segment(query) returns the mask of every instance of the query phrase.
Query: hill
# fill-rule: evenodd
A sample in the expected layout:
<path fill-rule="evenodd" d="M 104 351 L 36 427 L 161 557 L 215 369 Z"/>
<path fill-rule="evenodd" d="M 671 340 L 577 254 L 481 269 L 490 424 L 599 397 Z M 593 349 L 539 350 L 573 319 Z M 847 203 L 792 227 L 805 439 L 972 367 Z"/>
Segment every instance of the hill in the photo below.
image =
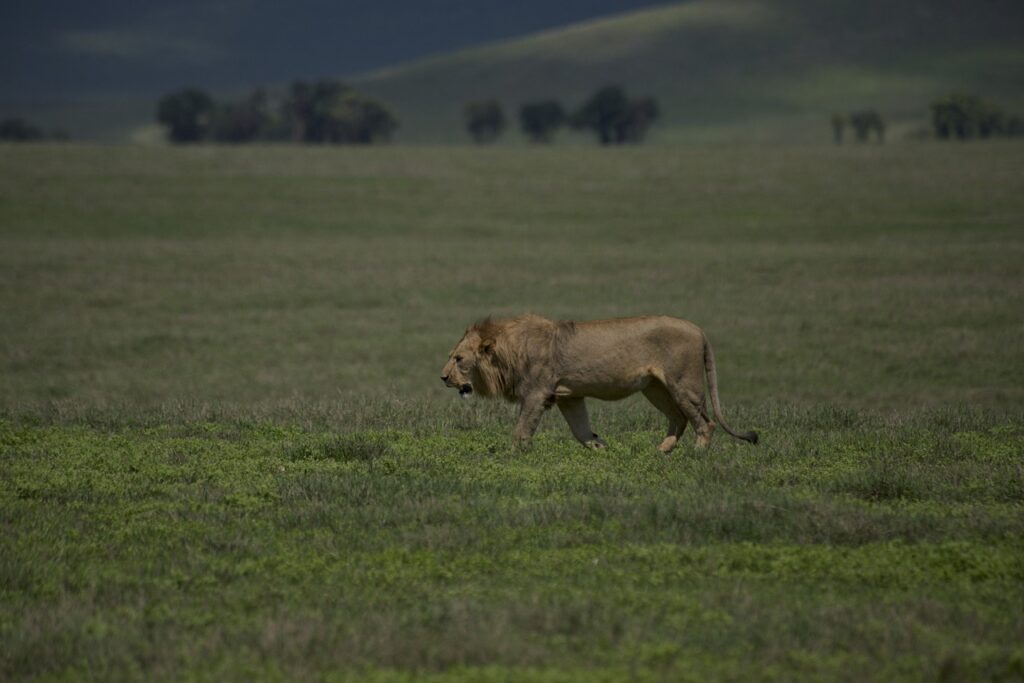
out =
<path fill-rule="evenodd" d="M 1002 0 L 967 5 L 952 1 L 887 3 L 880 0 L 842 0 L 822 4 L 813 0 L 698 0 L 595 20 L 383 70 L 357 79 L 358 86 L 393 105 L 404 122 L 399 137 L 404 142 L 462 141 L 461 104 L 474 98 L 499 97 L 513 114 L 524 100 L 554 96 L 573 107 L 597 87 L 609 83 L 623 83 L 633 93 L 654 95 L 662 104 L 664 118 L 654 137 L 658 141 L 806 141 L 827 139 L 829 113 L 864 107 L 878 108 L 896 127 L 897 136 L 925 120 L 929 100 L 955 89 L 984 95 L 1009 108 L 1024 109 L 1024 11 L 1019 3 Z"/>
<path fill-rule="evenodd" d="M 652 142 L 804 142 L 828 140 L 830 113 L 868 107 L 877 109 L 891 122 L 890 137 L 899 137 L 925 122 L 929 100 L 959 90 L 980 94 L 1009 109 L 1024 113 L 1024 6 L 1017 0 L 990 0 L 970 4 L 949 0 L 887 2 L 878 0 L 693 0 L 576 23 L 557 29 L 418 60 L 353 77 L 343 64 L 324 63 L 320 73 L 333 74 L 392 105 L 403 123 L 396 140 L 402 143 L 466 143 L 461 114 L 465 101 L 497 96 L 513 119 L 522 102 L 553 96 L 574 107 L 596 88 L 609 83 L 623 84 L 635 95 L 654 95 L 662 105 L 663 120 L 653 129 Z M 76 139 L 152 141 L 158 138 L 152 115 L 160 93 L 150 88 L 103 99 L 59 102 L 18 111 L 49 129 L 68 129 Z M 259 83 L 215 91 L 222 97 L 234 97 Z M 562 135 L 561 142 L 590 142 L 581 135 Z M 519 134 L 505 135 L 504 143 L 522 143 Z"/>

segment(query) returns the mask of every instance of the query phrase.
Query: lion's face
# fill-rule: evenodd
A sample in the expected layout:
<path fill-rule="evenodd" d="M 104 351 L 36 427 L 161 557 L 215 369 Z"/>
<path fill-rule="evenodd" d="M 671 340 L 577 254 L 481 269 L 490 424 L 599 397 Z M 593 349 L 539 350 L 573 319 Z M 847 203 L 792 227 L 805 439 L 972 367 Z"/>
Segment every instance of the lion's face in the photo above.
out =
<path fill-rule="evenodd" d="M 479 375 L 477 367 L 480 357 L 480 336 L 474 331 L 468 331 L 456 346 L 451 351 L 447 362 L 442 371 L 441 378 L 448 387 L 457 388 L 461 397 L 467 398 L 472 394 L 475 385 L 479 389 Z"/>

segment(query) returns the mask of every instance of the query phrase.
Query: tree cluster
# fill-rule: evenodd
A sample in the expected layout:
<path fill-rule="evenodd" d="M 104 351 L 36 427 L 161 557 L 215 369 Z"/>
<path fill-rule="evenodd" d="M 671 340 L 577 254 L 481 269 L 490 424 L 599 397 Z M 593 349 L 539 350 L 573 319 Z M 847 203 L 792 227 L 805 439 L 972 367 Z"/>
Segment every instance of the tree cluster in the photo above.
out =
<path fill-rule="evenodd" d="M 561 104 L 555 100 L 544 100 L 524 104 L 520 110 L 520 125 L 522 130 L 533 142 L 544 143 L 550 142 L 557 131 L 566 122 L 567 116 Z"/>
<path fill-rule="evenodd" d="M 209 94 L 194 88 L 186 88 L 168 95 L 158 102 L 157 119 L 167 130 L 169 140 L 175 143 L 210 141 L 230 143 L 289 140 L 299 143 L 322 144 L 369 144 L 389 140 L 399 122 L 387 106 L 339 82 L 326 80 L 310 83 L 296 80 L 283 96 L 275 98 L 261 88 L 239 101 L 217 103 Z"/>
<path fill-rule="evenodd" d="M 1008 116 L 1000 108 L 973 95 L 955 93 L 935 101 L 930 105 L 932 124 L 935 136 L 940 139 L 955 139 L 987 138 L 999 136 L 1017 136 L 1024 135 L 1024 119 L 1018 116 Z"/>
<path fill-rule="evenodd" d="M 28 142 L 49 140 L 66 141 L 70 137 L 65 133 L 59 130 L 48 134 L 42 129 L 23 118 L 16 117 L 0 120 L 0 141 L 15 142 Z"/>
<path fill-rule="evenodd" d="M 479 144 L 484 144 L 492 142 L 502 133 L 506 125 L 505 115 L 499 101 L 492 99 L 469 102 L 464 107 L 464 119 L 467 130 L 475 142 Z"/>
<path fill-rule="evenodd" d="M 290 139 L 295 142 L 347 144 L 369 144 L 389 140 L 398 125 L 398 120 L 387 106 L 336 81 L 321 81 L 310 83 L 299 81 L 292 84 L 284 101 L 281 109 Z"/>
<path fill-rule="evenodd" d="M 569 123 L 573 128 L 581 130 L 589 129 L 593 131 L 602 145 L 642 142 L 649 127 L 659 116 L 659 108 L 653 97 L 630 99 L 620 86 L 606 86 L 594 93 L 570 118 Z"/>
<path fill-rule="evenodd" d="M 550 142 L 559 129 L 567 125 L 577 130 L 588 130 L 594 133 L 600 143 L 604 145 L 642 142 L 650 126 L 659 117 L 659 107 L 653 97 L 630 98 L 620 86 L 606 86 L 595 92 L 575 111 L 569 114 L 557 100 L 543 100 L 526 103 L 519 110 L 519 122 L 522 130 L 532 142 L 543 143 Z M 506 128 L 506 119 L 500 103 L 496 99 L 468 102 L 464 108 L 464 117 L 467 130 L 476 143 L 492 143 Z"/>
<path fill-rule="evenodd" d="M 873 132 L 878 143 L 884 142 L 886 128 L 886 124 L 880 113 L 872 109 L 852 112 L 848 114 L 834 113 L 831 118 L 834 140 L 836 144 L 842 144 L 844 137 L 845 129 L 848 125 L 852 128 L 857 142 L 868 142 Z"/>

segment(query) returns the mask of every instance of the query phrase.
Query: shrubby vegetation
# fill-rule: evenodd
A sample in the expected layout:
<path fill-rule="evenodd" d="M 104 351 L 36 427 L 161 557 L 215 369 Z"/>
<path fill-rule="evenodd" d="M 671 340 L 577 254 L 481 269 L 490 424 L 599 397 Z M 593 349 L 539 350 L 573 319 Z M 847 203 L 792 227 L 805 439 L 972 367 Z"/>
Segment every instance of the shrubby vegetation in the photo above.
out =
<path fill-rule="evenodd" d="M 545 100 L 526 103 L 521 107 L 519 114 L 520 128 L 531 141 L 539 143 L 550 142 L 557 130 L 566 124 L 577 130 L 593 132 L 602 145 L 642 142 L 648 129 L 659 117 L 659 106 L 653 97 L 629 98 L 624 89 L 618 86 L 605 86 L 596 91 L 570 116 L 558 100 Z M 499 102 L 493 99 L 467 103 L 463 111 L 467 129 L 477 143 L 492 143 L 502 132 L 506 125 L 504 113 Z"/>
<path fill-rule="evenodd" d="M 648 128 L 659 117 L 659 108 L 655 99 L 651 97 L 632 99 L 628 97 L 624 89 L 618 86 L 605 86 L 593 94 L 570 118 L 570 125 L 576 129 L 593 131 L 602 145 L 642 142 Z"/>
<path fill-rule="evenodd" d="M 369 144 L 388 140 L 398 126 L 398 120 L 387 106 L 354 90 L 341 82 L 324 80 L 311 83 L 295 81 L 286 94 L 276 100 L 265 90 L 259 89 L 239 101 L 217 103 L 209 94 L 194 88 L 187 88 L 166 96 L 158 103 L 157 120 L 167 128 L 169 140 L 176 143 L 208 141 L 234 143 L 289 140 L 298 143 Z"/>
<path fill-rule="evenodd" d="M 159 101 L 157 109 L 157 121 L 167 128 L 168 137 L 172 142 L 179 143 L 197 142 L 208 137 L 211 116 L 214 106 L 213 98 L 205 92 L 195 88 L 186 88 L 166 96 Z"/>
<path fill-rule="evenodd" d="M 474 142 L 481 144 L 491 143 L 499 137 L 506 127 L 506 119 L 500 102 L 494 99 L 468 102 L 464 108 L 464 118 L 466 127 Z"/>
<path fill-rule="evenodd" d="M 955 93 L 933 101 L 930 106 L 931 127 L 915 132 L 915 137 L 922 139 L 932 137 L 942 140 L 957 139 L 961 140 L 1019 136 L 1024 134 L 1024 117 L 1006 114 L 1000 107 L 977 96 L 960 93 Z M 873 134 L 879 143 L 884 142 L 886 125 L 884 120 L 877 110 L 867 109 L 846 114 L 833 112 L 830 120 L 835 144 L 842 144 L 847 126 L 852 127 L 856 142 L 867 142 Z"/>
<path fill-rule="evenodd" d="M 20 117 L 14 117 L 0 121 L 0 141 L 17 142 L 27 142 L 49 140 L 67 141 L 69 137 L 66 132 L 58 131 L 47 134 L 44 130 L 25 119 Z"/>
<path fill-rule="evenodd" d="M 533 142 L 544 143 L 550 142 L 554 134 L 566 121 L 566 114 L 561 104 L 553 99 L 528 103 L 523 105 L 520 111 L 520 125 L 523 131 Z"/>
<path fill-rule="evenodd" d="M 930 107 L 932 124 L 935 136 L 939 139 L 958 139 L 987 138 L 999 136 L 1017 136 L 1024 135 L 1024 119 L 1019 116 L 1009 116 L 999 107 L 976 96 L 960 93 L 955 93 L 933 102 Z"/>
<path fill-rule="evenodd" d="M 832 113 L 831 124 L 833 131 L 833 137 L 836 144 L 843 144 L 846 126 L 852 126 L 856 142 L 867 142 L 873 133 L 878 143 L 884 142 L 886 126 L 885 122 L 880 113 L 872 109 L 854 111 L 850 114 Z"/>
<path fill-rule="evenodd" d="M 220 142 L 238 143 L 273 138 L 278 132 L 274 130 L 275 120 L 269 106 L 268 93 L 262 89 L 257 89 L 251 95 L 236 102 L 226 102 L 215 107 L 210 117 L 210 139 Z"/>
<path fill-rule="evenodd" d="M 876 136 L 876 140 L 880 143 L 884 142 L 885 131 L 886 127 L 884 120 L 878 112 L 874 110 L 864 110 L 855 112 L 850 115 L 850 124 L 854 131 L 855 139 L 859 142 L 867 142 L 872 133 Z"/>
<path fill-rule="evenodd" d="M 286 137 L 295 142 L 366 144 L 387 141 L 398 126 L 398 121 L 386 105 L 364 95 L 343 84 L 332 81 L 322 81 L 311 83 L 300 81 L 293 83 L 282 105 L 283 119 L 287 129 Z"/>

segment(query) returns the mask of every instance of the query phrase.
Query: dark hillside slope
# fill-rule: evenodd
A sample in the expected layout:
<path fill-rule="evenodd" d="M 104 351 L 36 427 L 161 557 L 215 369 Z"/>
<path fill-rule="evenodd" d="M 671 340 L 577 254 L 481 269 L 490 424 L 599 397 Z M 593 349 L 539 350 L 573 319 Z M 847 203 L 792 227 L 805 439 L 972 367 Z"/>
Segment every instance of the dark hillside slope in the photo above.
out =
<path fill-rule="evenodd" d="M 409 142 L 456 141 L 466 139 L 461 128 L 461 104 L 473 98 L 499 97 L 512 114 L 524 100 L 552 96 L 574 105 L 602 83 L 621 83 L 634 93 L 655 95 L 663 105 L 664 121 L 655 134 L 662 140 L 711 140 L 808 141 L 828 138 L 827 118 L 832 111 L 874 106 L 895 124 L 897 136 L 925 120 L 929 99 L 955 89 L 976 92 L 1011 108 L 1024 107 L 1024 4 L 1015 0 L 903 2 L 876 0 L 696 0 L 577 24 L 558 30 L 420 61 L 371 74 L 359 80 L 359 86 L 395 106 L 403 122 L 400 139 Z"/>

